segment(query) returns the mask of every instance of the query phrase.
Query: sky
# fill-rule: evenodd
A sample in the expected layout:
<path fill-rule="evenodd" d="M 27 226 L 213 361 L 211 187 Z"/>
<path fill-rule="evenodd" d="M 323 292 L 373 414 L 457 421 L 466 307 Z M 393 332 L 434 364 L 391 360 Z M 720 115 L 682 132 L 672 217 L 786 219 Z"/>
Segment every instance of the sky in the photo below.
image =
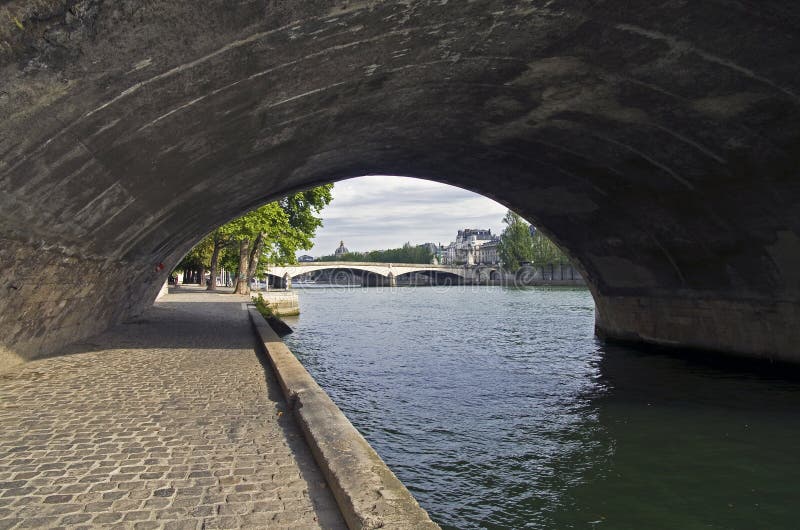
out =
<path fill-rule="evenodd" d="M 502 232 L 502 219 L 506 211 L 505 207 L 488 198 L 456 187 L 413 178 L 376 175 L 356 178 L 335 183 L 333 192 L 334 200 L 322 212 L 324 226 L 317 231 L 313 248 L 306 253 L 316 257 L 332 254 L 342 239 L 349 251 L 365 251 L 401 247 L 406 241 L 416 245 L 429 242 L 446 244 L 455 239 L 457 231 L 464 228 L 488 228 L 498 235 Z"/>

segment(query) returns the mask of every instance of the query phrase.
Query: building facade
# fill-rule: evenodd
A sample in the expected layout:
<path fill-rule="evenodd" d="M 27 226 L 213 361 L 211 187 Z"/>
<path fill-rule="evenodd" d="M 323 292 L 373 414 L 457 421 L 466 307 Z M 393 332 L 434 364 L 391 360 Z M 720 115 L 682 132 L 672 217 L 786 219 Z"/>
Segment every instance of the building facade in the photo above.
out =
<path fill-rule="evenodd" d="M 500 265 L 499 244 L 499 238 L 498 238 L 479 246 L 476 251 L 477 255 L 476 260 L 476 264 L 483 265 Z"/>
<path fill-rule="evenodd" d="M 454 265 L 464 265 L 495 264 L 499 263 L 497 248 L 499 237 L 492 234 L 490 229 L 463 229 L 458 231 L 456 239 L 447 246 L 443 254 L 443 264 Z"/>

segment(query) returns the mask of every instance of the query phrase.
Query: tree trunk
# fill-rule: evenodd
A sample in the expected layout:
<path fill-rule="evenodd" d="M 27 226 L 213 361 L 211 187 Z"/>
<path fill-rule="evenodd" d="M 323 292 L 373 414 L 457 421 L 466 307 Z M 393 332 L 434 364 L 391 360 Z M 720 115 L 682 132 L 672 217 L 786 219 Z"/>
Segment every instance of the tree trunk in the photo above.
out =
<path fill-rule="evenodd" d="M 239 258 L 239 270 L 236 288 L 234 292 L 237 294 L 250 295 L 249 278 L 248 268 L 249 264 L 249 250 L 250 244 L 249 239 L 245 238 L 240 241 Z"/>
<path fill-rule="evenodd" d="M 204 266 L 199 269 L 199 273 L 198 284 L 202 286 L 205 278 L 205 272 L 206 270 Z"/>
<path fill-rule="evenodd" d="M 214 244 L 210 265 L 210 273 L 211 281 L 207 287 L 207 290 L 213 291 L 217 289 L 216 279 L 218 272 L 218 266 L 219 256 L 222 246 L 222 241 L 215 239 Z"/>
<path fill-rule="evenodd" d="M 264 232 L 259 233 L 254 242 L 252 250 L 249 257 L 247 279 L 249 286 L 251 281 L 256 274 L 260 255 L 262 251 L 264 243 Z"/>

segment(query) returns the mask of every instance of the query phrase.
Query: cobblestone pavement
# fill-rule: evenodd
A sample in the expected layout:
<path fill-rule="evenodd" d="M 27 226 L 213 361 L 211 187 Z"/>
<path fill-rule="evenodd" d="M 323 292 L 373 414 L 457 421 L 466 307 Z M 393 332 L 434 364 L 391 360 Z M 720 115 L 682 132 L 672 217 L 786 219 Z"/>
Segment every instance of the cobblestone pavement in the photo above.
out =
<path fill-rule="evenodd" d="M 242 308 L 243 298 L 180 287 L 136 321 L 121 325 L 81 345 L 70 347 L 68 355 L 30 362 L 0 376 L 0 528 L 85 528 L 112 527 L 142 529 L 283 528 L 344 528 L 344 523 L 324 480 L 291 416 L 282 414 L 285 404 L 271 370 L 263 368 L 246 312 Z"/>

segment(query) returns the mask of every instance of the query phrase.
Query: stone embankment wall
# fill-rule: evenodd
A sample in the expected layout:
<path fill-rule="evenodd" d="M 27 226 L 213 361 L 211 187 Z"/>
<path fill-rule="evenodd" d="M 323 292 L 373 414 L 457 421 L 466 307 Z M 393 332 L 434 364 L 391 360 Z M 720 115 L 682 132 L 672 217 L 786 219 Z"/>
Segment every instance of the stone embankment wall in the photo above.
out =
<path fill-rule="evenodd" d="M 257 297 L 260 293 L 266 302 L 267 301 L 277 316 L 289 316 L 298 315 L 300 311 L 298 296 L 296 292 L 291 290 L 278 290 L 274 291 L 253 291 L 252 296 Z"/>
<path fill-rule="evenodd" d="M 575 268 L 568 264 L 551 264 L 543 266 L 527 266 L 523 267 L 511 278 L 522 284 L 531 285 L 545 284 L 546 285 L 587 285 L 581 274 Z"/>
<path fill-rule="evenodd" d="M 550 264 L 541 266 L 527 265 L 514 272 L 509 271 L 499 268 L 495 269 L 488 267 L 476 269 L 473 273 L 472 277 L 467 279 L 468 283 L 477 284 L 500 285 L 522 285 L 526 286 L 543 285 L 570 285 L 583 286 L 587 283 L 578 270 L 569 264 Z"/>
<path fill-rule="evenodd" d="M 350 529 L 365 529 L 389 528 L 401 530 L 436 530 L 440 527 L 433 522 L 402 483 L 324 391 L 314 380 L 254 307 L 250 306 L 249 315 L 283 391 L 289 408 L 299 425 Z"/>

